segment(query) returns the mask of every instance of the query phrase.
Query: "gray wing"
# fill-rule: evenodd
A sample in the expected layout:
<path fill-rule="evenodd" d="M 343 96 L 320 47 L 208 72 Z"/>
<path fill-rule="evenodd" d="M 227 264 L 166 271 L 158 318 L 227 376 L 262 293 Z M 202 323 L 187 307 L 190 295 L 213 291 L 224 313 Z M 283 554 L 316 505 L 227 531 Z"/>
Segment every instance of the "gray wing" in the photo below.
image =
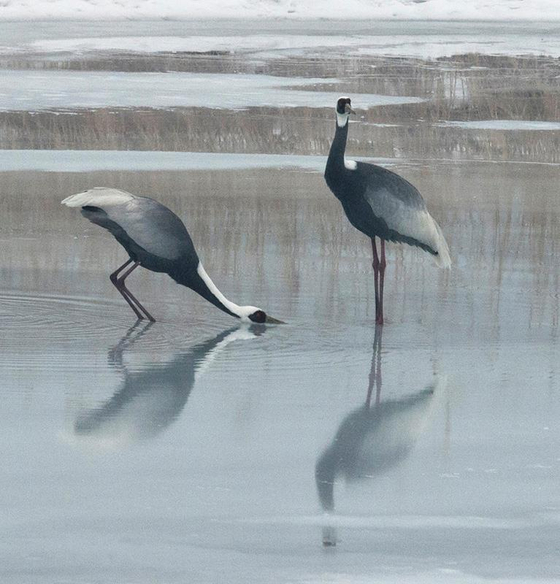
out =
<path fill-rule="evenodd" d="M 439 226 L 430 214 L 420 193 L 413 185 L 398 175 L 386 169 L 377 166 L 364 163 L 357 163 L 357 169 L 365 178 L 365 190 L 364 197 L 371 208 L 375 216 L 383 220 L 389 229 L 401 236 L 405 242 L 412 243 L 406 239 L 414 240 L 436 252 L 437 263 L 443 267 L 449 267 L 451 263 L 447 244 Z"/>
<path fill-rule="evenodd" d="M 141 247 L 152 254 L 170 260 L 177 259 L 186 253 L 194 252 L 194 246 L 185 226 L 179 217 L 166 207 L 152 199 L 138 197 L 124 205 L 105 209 L 109 218 L 116 223 Z"/>
<path fill-rule="evenodd" d="M 100 188 L 96 188 L 70 196 L 61 202 L 69 207 L 95 207 L 101 209 L 105 214 L 108 222 L 99 224 L 111 231 L 111 222 L 115 224 L 121 229 L 138 245 L 153 255 L 170 260 L 177 259 L 186 253 L 195 253 L 192 241 L 185 226 L 179 217 L 165 206 L 150 198 L 140 197 L 116 189 Z"/>

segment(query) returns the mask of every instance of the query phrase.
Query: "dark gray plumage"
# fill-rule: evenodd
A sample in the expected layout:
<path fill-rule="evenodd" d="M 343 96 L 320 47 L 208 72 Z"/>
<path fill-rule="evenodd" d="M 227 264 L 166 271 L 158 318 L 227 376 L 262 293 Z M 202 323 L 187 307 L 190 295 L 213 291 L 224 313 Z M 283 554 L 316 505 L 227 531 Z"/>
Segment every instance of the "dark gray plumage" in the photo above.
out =
<path fill-rule="evenodd" d="M 111 274 L 111 281 L 128 303 L 139 319 L 155 320 L 125 285 L 124 281 L 136 267 L 141 266 L 152 271 L 167 273 L 178 283 L 192 289 L 221 310 L 244 321 L 258 323 L 281 323 L 255 306 L 240 306 L 230 301 L 219 291 L 202 266 L 189 233 L 180 218 L 162 204 L 150 198 L 136 196 L 121 190 L 99 187 L 65 198 L 62 203 L 70 207 L 81 207 L 83 215 L 92 222 L 108 230 L 126 250 L 131 259 Z"/>
<path fill-rule="evenodd" d="M 376 324 L 383 324 L 383 294 L 385 266 L 386 266 L 384 241 L 400 242 L 419 247 L 433 255 L 440 267 L 449 267 L 451 263 L 447 244 L 439 226 L 428 212 L 423 198 L 413 185 L 398 175 L 384 168 L 371 164 L 345 160 L 349 116 L 353 113 L 350 98 L 343 97 L 338 100 L 336 108 L 337 120 L 335 135 L 329 154 L 325 171 L 325 179 L 330 189 L 340 201 L 349 220 L 354 227 L 372 239 L 372 244 L 376 299 Z M 379 237 L 381 241 L 381 251 L 379 257 L 374 237 Z"/>

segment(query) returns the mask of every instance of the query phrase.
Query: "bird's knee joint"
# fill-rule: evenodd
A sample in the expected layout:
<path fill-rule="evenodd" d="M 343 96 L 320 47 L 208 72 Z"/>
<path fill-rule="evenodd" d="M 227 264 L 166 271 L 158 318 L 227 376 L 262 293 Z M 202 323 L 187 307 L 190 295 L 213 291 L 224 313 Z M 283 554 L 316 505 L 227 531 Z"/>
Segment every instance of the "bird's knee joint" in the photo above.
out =
<path fill-rule="evenodd" d="M 118 276 L 113 274 L 111 274 L 110 279 L 113 284 L 118 288 L 121 287 L 124 281 L 124 279 L 122 276 Z"/>

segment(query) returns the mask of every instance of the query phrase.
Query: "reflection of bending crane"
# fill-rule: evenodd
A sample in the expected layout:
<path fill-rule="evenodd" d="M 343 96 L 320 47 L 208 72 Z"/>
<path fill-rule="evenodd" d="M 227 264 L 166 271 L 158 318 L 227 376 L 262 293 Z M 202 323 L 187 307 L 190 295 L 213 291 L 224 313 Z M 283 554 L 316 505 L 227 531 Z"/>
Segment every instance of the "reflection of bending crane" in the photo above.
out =
<path fill-rule="evenodd" d="M 377 326 L 375 334 L 372 361 L 367 394 L 365 403 L 344 418 L 333 440 L 317 461 L 315 472 L 317 490 L 322 509 L 328 513 L 334 513 L 334 484 L 339 476 L 343 476 L 348 483 L 378 476 L 404 461 L 410 453 L 423 427 L 435 388 L 439 381 L 414 394 L 399 399 L 381 401 L 381 327 Z M 323 546 L 335 546 L 337 539 L 335 528 L 327 525 L 323 530 Z M 375 403 L 370 404 L 375 389 Z"/>
<path fill-rule="evenodd" d="M 254 329 L 238 328 L 226 330 L 213 338 L 197 345 L 186 352 L 178 354 L 170 363 L 150 363 L 137 372 L 129 372 L 123 362 L 123 353 L 144 335 L 153 324 L 149 323 L 143 327 L 133 326 L 115 347 L 109 350 L 109 363 L 123 374 L 124 382 L 111 398 L 101 406 L 80 415 L 74 425 L 74 433 L 81 438 L 87 438 L 100 444 L 108 444 L 114 447 L 123 446 L 138 440 L 154 438 L 177 419 L 184 407 L 197 380 L 217 354 L 231 342 L 236 340 L 253 338 L 262 332 Z"/>

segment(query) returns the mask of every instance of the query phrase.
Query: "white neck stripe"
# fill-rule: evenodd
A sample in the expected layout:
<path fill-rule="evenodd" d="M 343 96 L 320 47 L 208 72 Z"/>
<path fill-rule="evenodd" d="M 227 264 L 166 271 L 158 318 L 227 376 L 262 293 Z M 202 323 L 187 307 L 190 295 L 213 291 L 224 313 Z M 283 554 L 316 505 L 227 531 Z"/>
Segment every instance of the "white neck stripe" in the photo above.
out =
<path fill-rule="evenodd" d="M 229 300 L 222 294 L 206 272 L 201 262 L 199 262 L 197 269 L 198 274 L 205 283 L 210 291 L 219 301 L 223 305 L 231 312 L 243 320 L 248 321 L 249 314 L 252 314 L 259 309 L 257 307 L 249 306 L 240 306 Z"/>
<path fill-rule="evenodd" d="M 340 127 L 344 127 L 348 123 L 349 117 L 350 114 L 345 113 L 343 114 L 336 112 L 337 118 L 337 126 Z"/>

